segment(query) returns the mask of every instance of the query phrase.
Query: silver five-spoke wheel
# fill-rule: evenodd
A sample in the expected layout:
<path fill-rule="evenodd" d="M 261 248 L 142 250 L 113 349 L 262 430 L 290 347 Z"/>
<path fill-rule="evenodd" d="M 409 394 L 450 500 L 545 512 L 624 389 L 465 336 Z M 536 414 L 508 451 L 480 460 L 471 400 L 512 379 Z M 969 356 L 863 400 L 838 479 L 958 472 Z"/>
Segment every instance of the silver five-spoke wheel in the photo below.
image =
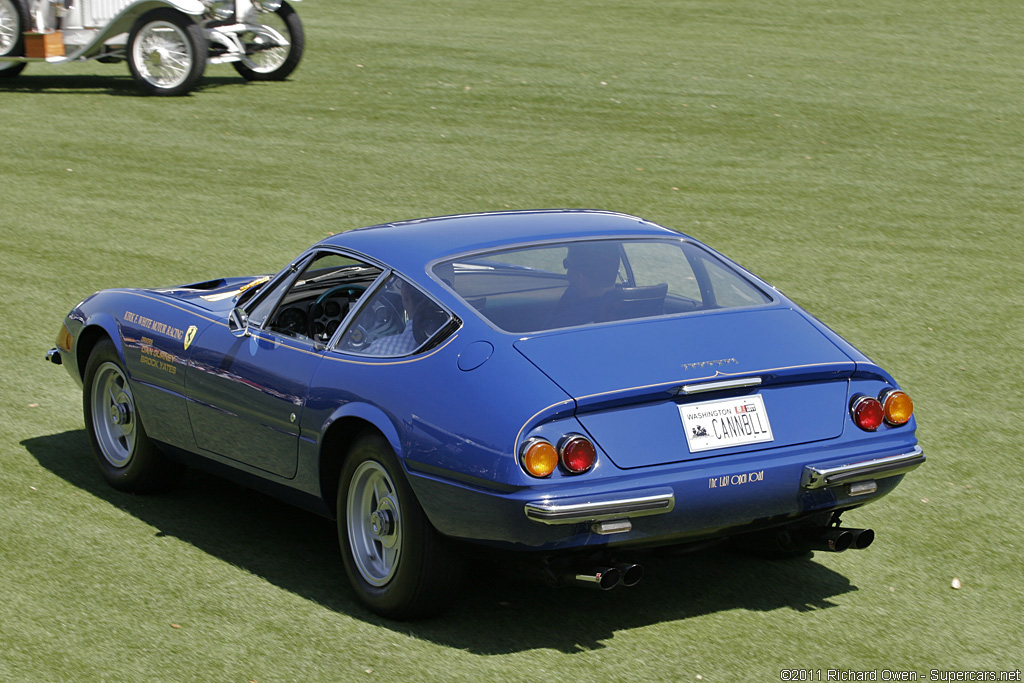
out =
<path fill-rule="evenodd" d="M 398 566 L 401 551 L 402 527 L 399 503 L 396 495 L 394 483 L 382 465 L 373 460 L 363 462 L 353 475 L 348 492 L 347 529 L 354 562 L 364 580 L 374 586 L 382 586 L 392 579 Z"/>
<path fill-rule="evenodd" d="M 136 411 L 131 389 L 126 379 L 118 366 L 111 362 L 105 362 L 98 369 L 94 378 L 91 393 L 93 429 L 102 454 L 108 463 L 115 468 L 123 468 L 129 463 L 135 450 L 136 440 Z"/>
<path fill-rule="evenodd" d="M 410 486 L 402 466 L 389 443 L 381 434 L 369 430 L 356 439 L 344 455 L 337 494 L 338 534 L 347 575 L 358 598 L 374 612 L 391 618 L 408 619 L 437 614 L 453 596 L 461 575 L 461 562 L 431 525 Z"/>
<path fill-rule="evenodd" d="M 185 471 L 184 466 L 167 458 L 148 437 L 128 372 L 123 360 L 110 338 L 98 341 L 89 355 L 84 374 L 83 403 L 85 422 L 94 454 L 101 473 L 111 486 L 121 490 L 137 493 L 165 490 L 174 485 Z"/>

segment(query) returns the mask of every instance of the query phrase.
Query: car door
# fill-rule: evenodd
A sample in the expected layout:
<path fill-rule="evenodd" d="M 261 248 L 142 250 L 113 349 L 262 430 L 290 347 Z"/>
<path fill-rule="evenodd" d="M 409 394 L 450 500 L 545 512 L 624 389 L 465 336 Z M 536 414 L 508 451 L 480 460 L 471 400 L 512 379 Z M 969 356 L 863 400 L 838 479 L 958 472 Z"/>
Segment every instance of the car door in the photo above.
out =
<path fill-rule="evenodd" d="M 299 261 L 248 306 L 249 326 L 241 336 L 224 324 L 209 325 L 194 341 L 186 378 L 189 417 L 198 448 L 287 479 L 295 476 L 301 419 L 311 378 L 323 358 L 325 344 L 347 314 L 349 307 L 381 271 L 335 252 L 318 251 Z"/>

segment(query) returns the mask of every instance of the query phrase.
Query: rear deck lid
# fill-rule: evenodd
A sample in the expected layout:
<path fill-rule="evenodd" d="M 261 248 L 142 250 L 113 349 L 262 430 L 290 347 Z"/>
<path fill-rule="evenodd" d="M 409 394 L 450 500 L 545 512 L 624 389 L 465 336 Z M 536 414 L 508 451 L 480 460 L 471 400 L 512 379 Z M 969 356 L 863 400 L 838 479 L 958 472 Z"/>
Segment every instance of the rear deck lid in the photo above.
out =
<path fill-rule="evenodd" d="M 577 417 L 617 466 L 630 468 L 809 442 L 839 436 L 845 423 L 846 381 L 856 368 L 854 362 L 795 310 L 771 308 L 720 311 L 571 330 L 517 341 L 515 347 L 577 401 Z M 748 386 L 730 387 L 726 382 L 737 381 Z"/>

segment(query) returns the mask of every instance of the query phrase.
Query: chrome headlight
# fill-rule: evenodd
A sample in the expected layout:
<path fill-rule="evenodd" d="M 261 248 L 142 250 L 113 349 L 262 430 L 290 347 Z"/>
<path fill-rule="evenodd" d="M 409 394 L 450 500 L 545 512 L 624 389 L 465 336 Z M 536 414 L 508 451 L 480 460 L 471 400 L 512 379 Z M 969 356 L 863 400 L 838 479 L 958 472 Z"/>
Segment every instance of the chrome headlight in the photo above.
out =
<path fill-rule="evenodd" d="M 202 0 L 206 10 L 203 15 L 211 20 L 220 21 L 230 19 L 234 14 L 235 5 L 234 0 Z"/>

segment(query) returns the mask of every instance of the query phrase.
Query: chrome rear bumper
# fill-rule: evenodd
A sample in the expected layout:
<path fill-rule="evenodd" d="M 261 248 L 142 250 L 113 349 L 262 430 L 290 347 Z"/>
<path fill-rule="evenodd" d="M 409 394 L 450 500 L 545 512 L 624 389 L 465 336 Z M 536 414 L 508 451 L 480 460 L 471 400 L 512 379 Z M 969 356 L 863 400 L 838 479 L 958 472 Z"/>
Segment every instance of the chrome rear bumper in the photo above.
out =
<path fill-rule="evenodd" d="M 906 473 L 922 464 L 926 459 L 921 446 L 915 446 L 913 450 L 907 453 L 837 466 L 826 467 L 816 466 L 805 466 L 801 481 L 801 487 L 805 489 L 814 489 L 893 476 Z"/>
<path fill-rule="evenodd" d="M 554 501 L 538 501 L 525 503 L 525 515 L 531 520 L 549 525 L 562 524 L 572 524 L 614 519 L 622 519 L 667 513 L 673 510 L 675 502 L 674 493 L 669 489 L 654 490 L 638 492 L 634 495 L 627 497 L 584 499 L 577 498 Z"/>

